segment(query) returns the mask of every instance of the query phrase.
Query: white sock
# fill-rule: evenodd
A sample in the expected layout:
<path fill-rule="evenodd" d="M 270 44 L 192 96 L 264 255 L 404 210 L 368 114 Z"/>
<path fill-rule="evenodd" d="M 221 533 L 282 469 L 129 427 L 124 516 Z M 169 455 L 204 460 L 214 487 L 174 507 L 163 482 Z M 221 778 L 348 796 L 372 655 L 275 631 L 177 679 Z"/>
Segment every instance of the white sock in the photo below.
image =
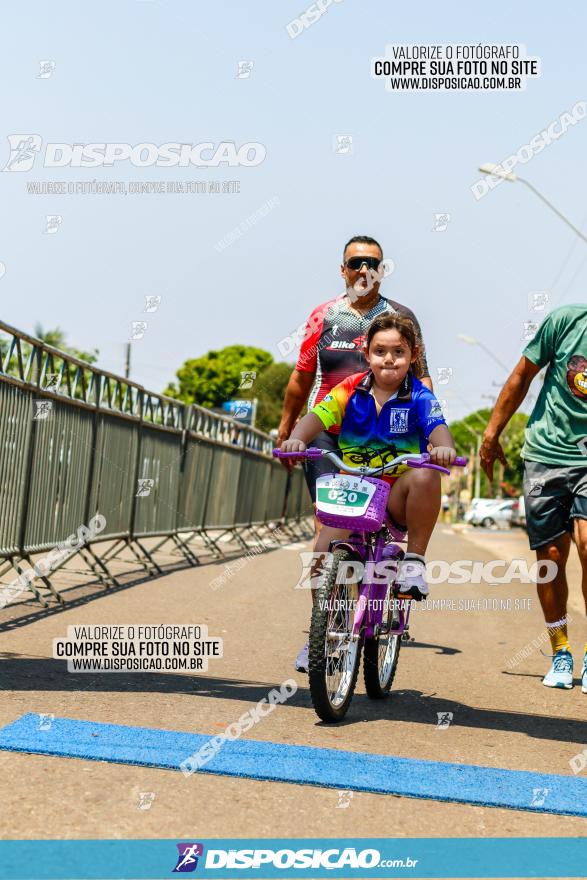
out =
<path fill-rule="evenodd" d="M 425 558 L 423 555 L 411 552 L 407 552 L 404 557 L 404 561 L 420 561 L 425 564 Z"/>

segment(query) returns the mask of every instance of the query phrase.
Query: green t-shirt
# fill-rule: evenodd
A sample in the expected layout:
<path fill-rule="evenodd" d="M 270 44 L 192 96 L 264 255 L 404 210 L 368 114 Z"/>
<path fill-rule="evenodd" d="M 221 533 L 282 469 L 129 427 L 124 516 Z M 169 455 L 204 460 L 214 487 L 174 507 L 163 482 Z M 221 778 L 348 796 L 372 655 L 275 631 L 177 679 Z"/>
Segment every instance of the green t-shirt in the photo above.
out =
<path fill-rule="evenodd" d="M 532 340 L 523 351 L 523 355 L 539 367 L 548 366 L 540 393 L 527 425 L 522 455 L 523 459 L 560 466 L 587 465 L 587 305 L 575 304 L 554 309 L 545 319 Z"/>

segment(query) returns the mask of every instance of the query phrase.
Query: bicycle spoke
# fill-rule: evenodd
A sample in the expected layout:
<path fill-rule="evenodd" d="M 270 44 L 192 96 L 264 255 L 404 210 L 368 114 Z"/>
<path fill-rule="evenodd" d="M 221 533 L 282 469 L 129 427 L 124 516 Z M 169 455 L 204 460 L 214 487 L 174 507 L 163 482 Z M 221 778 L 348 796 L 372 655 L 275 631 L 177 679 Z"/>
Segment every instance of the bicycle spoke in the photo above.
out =
<path fill-rule="evenodd" d="M 333 706 L 338 706 L 343 702 L 351 682 L 354 668 L 357 646 L 352 637 L 353 608 L 350 590 L 347 585 L 341 585 L 339 589 L 335 590 L 331 598 L 332 605 L 329 617 L 325 646 L 326 668 L 326 682 L 330 701 Z"/>

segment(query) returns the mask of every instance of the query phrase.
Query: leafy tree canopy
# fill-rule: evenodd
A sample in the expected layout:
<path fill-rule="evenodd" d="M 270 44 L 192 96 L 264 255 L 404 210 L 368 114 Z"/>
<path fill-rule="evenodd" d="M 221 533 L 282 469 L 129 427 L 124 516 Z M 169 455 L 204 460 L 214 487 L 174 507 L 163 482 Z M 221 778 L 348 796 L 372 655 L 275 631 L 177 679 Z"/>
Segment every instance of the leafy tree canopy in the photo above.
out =
<path fill-rule="evenodd" d="M 55 348 L 78 359 L 83 360 L 90 364 L 95 364 L 99 356 L 99 350 L 95 349 L 91 352 L 87 352 L 71 346 L 67 345 L 65 333 L 58 327 L 52 330 L 44 331 L 41 325 L 37 324 L 34 329 L 34 334 L 38 339 Z M 7 355 L 9 348 L 10 342 L 9 338 L 5 333 L 0 336 L 0 353 L 3 358 Z M 9 364 L 4 363 L 4 369 L 10 374 L 12 373 L 17 374 L 16 362 L 16 356 L 14 353 Z M 32 347 L 24 341 L 21 346 L 24 360 L 28 359 Z M 76 370 L 72 366 L 71 371 Z"/>
<path fill-rule="evenodd" d="M 516 413 L 509 422 L 500 439 L 503 448 L 509 465 L 504 469 L 502 481 L 508 484 L 511 491 L 522 492 L 523 463 L 521 456 L 521 451 L 524 440 L 524 431 L 529 417 L 522 413 Z M 477 441 L 476 435 L 482 435 L 489 420 L 491 409 L 483 408 L 449 425 L 459 455 L 471 456 L 471 449 L 475 450 Z M 481 497 L 492 497 L 496 494 L 497 486 L 498 462 L 494 468 L 495 480 L 492 488 L 483 472 L 481 478 Z"/>
<path fill-rule="evenodd" d="M 44 331 L 41 325 L 37 324 L 34 329 L 34 335 L 43 342 L 77 358 L 92 364 L 96 362 L 99 356 L 99 350 L 95 349 L 91 352 L 86 352 L 66 344 L 66 334 L 58 327 L 52 330 Z"/>
<path fill-rule="evenodd" d="M 242 373 L 252 371 L 258 374 L 262 368 L 273 362 L 272 355 L 262 349 L 241 345 L 231 345 L 217 351 L 210 351 L 204 356 L 186 361 L 176 374 L 178 382 L 170 384 L 165 390 L 165 394 L 188 403 L 195 403 L 208 408 L 219 407 L 226 401 L 240 396 L 239 391 L 243 378 Z"/>
<path fill-rule="evenodd" d="M 254 382 L 252 388 L 239 392 L 239 396 L 245 399 L 258 398 L 256 427 L 267 432 L 278 427 L 281 415 L 286 388 L 294 365 L 281 362 L 271 364 L 262 370 Z"/>

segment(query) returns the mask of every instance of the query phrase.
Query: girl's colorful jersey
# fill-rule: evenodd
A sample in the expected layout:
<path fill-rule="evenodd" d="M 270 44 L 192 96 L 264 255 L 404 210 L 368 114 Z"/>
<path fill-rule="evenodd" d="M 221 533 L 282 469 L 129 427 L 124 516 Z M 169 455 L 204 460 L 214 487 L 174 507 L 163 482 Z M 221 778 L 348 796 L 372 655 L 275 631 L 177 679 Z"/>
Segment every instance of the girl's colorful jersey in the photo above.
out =
<path fill-rule="evenodd" d="M 310 409 L 321 421 L 326 430 L 336 425 L 340 427 L 339 445 L 344 463 L 352 466 L 363 465 L 377 467 L 402 454 L 427 452 L 430 433 L 439 425 L 446 424 L 440 404 L 432 392 L 408 372 L 396 395 L 385 402 L 378 416 L 375 401 L 371 393 L 373 375 L 370 370 L 352 375 L 334 387 L 322 401 Z M 383 478 L 392 482 L 407 469 L 407 465 L 400 465 L 386 473 Z"/>
<path fill-rule="evenodd" d="M 405 306 L 382 296 L 369 312 L 361 316 L 350 309 L 346 295 L 343 294 L 316 307 L 308 319 L 296 366 L 297 371 L 315 373 L 315 379 L 308 401 L 308 413 L 318 403 L 339 383 L 351 375 L 367 369 L 367 363 L 362 352 L 362 347 L 368 327 L 375 317 L 388 313 L 410 318 L 414 323 L 418 340 L 421 346 L 421 362 L 424 376 L 429 374 L 420 326 L 413 312 Z M 330 433 L 338 433 L 338 428 L 333 426 Z"/>

